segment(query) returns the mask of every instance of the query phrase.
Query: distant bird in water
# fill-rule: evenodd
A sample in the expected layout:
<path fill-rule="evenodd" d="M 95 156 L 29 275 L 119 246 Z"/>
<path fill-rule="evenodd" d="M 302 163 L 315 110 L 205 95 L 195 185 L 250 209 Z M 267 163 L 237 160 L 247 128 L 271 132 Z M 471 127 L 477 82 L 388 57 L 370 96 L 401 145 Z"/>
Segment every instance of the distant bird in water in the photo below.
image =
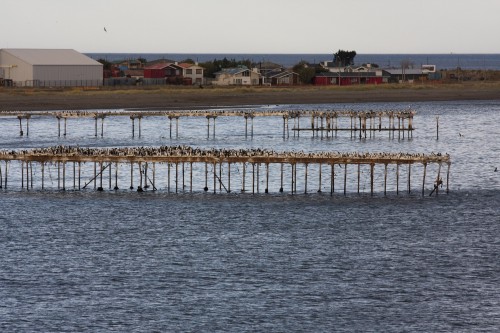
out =
<path fill-rule="evenodd" d="M 495 167 L 494 172 L 495 172 L 499 171 L 497 169 L 497 167 Z"/>
<path fill-rule="evenodd" d="M 104 31 L 107 32 L 106 28 L 104 26 Z"/>
<path fill-rule="evenodd" d="M 459 135 L 461 138 L 463 136 L 460 132 Z"/>

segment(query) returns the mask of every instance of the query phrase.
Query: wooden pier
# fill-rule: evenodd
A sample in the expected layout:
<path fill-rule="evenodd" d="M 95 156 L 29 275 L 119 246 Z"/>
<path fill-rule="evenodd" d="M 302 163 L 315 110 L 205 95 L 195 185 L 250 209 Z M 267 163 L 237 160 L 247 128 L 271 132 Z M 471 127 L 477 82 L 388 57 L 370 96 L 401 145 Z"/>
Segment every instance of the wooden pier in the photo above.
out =
<path fill-rule="evenodd" d="M 158 178 L 167 179 L 166 191 L 186 191 L 190 192 L 197 189 L 208 191 L 211 182 L 213 192 L 231 192 L 231 186 L 237 169 L 236 177 L 241 179 L 241 192 L 259 193 L 260 167 L 264 167 L 265 193 L 272 192 L 269 187 L 270 177 L 275 177 L 272 183 L 281 185 L 274 190 L 284 192 L 284 178 L 288 177 L 289 193 L 297 193 L 298 174 L 297 166 L 301 165 L 304 193 L 308 193 L 308 170 L 314 166 L 318 180 L 318 193 L 322 191 L 324 179 L 328 181 L 327 185 L 332 195 L 335 191 L 335 183 L 342 183 L 343 194 L 348 193 L 347 173 L 357 173 L 357 190 L 359 194 L 361 168 L 369 168 L 370 194 L 374 194 L 374 180 L 376 168 L 384 176 L 383 193 L 387 194 L 388 165 L 396 166 L 396 193 L 399 194 L 400 178 L 399 166 L 407 166 L 407 191 L 411 193 L 411 170 L 413 166 L 423 167 L 423 176 L 421 190 L 425 196 L 428 165 L 437 165 L 437 173 L 430 194 L 438 194 L 439 188 L 445 186 L 448 193 L 451 160 L 449 155 L 433 154 L 384 153 L 300 152 L 280 152 L 262 149 L 201 149 L 183 146 L 140 147 L 130 148 L 87 148 L 64 146 L 57 146 L 47 148 L 11 151 L 0 150 L 0 188 L 11 186 L 9 175 L 15 174 L 16 181 L 20 181 L 21 188 L 30 189 L 37 188 L 46 189 L 47 175 L 47 168 L 51 167 L 57 169 L 57 189 L 63 190 L 67 189 L 67 183 L 72 177 L 72 186 L 74 190 L 82 190 L 92 183 L 95 190 L 103 190 L 103 178 L 109 171 L 109 188 L 119 189 L 118 179 L 123 179 L 124 171 L 130 175 L 130 189 L 136 189 L 140 192 L 148 188 L 155 190 L 159 189 Z M 82 165 L 89 163 L 93 168 L 93 174 L 82 177 Z M 203 186 L 196 184 L 193 178 L 193 164 L 198 171 L 197 175 L 202 177 Z M 163 165 L 163 174 L 158 177 L 159 165 Z M 38 171 L 35 177 L 33 173 L 34 166 Z M 270 175 L 271 167 L 275 171 Z M 446 172 L 441 167 L 447 166 Z M 138 174 L 135 182 L 133 176 Z M 446 173 L 446 179 L 441 178 Z"/>
<path fill-rule="evenodd" d="M 125 110 L 109 111 L 72 111 L 30 112 L 0 111 L 0 117 L 16 117 L 19 121 L 19 132 L 20 136 L 29 135 L 29 121 L 41 117 L 52 117 L 57 119 L 57 136 L 67 136 L 67 119 L 94 118 L 94 136 L 104 136 L 104 120 L 113 117 L 128 117 L 131 121 L 131 133 L 134 138 L 136 134 L 136 120 L 137 120 L 138 134 L 141 138 L 142 132 L 141 119 L 148 117 L 157 117 L 169 119 L 169 134 L 171 139 L 174 135 L 173 126 L 175 121 L 175 137 L 179 136 L 179 118 L 202 117 L 207 118 L 207 136 L 210 137 L 210 132 L 215 138 L 215 126 L 217 117 L 241 117 L 245 119 L 245 137 L 254 135 L 254 117 L 278 117 L 283 119 L 282 134 L 284 138 L 288 138 L 291 132 L 295 135 L 299 136 L 301 132 L 308 131 L 314 136 L 336 137 L 339 132 L 349 132 L 351 137 L 368 138 L 375 137 L 375 132 L 388 132 L 390 138 L 394 138 L 397 132 L 398 139 L 411 138 L 414 130 L 413 121 L 414 111 L 410 109 L 406 110 L 369 111 L 337 110 L 285 110 L 245 109 L 227 109 L 223 110 L 183 110 L 161 111 L 129 111 Z M 63 132 L 61 132 L 61 120 L 63 124 Z M 289 122 L 293 122 L 291 130 Z M 342 117 L 348 120 L 341 121 Z"/>

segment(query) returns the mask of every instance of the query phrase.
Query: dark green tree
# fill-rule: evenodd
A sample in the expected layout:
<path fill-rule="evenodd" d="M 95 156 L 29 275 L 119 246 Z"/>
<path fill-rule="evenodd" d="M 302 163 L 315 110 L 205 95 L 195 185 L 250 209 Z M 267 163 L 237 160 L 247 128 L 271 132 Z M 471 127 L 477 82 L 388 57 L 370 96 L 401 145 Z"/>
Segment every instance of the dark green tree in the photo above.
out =
<path fill-rule="evenodd" d="M 234 59 L 227 59 L 225 56 L 222 60 L 214 59 L 213 61 L 209 61 L 198 64 L 205 69 L 204 72 L 204 77 L 214 77 L 214 73 L 219 71 L 225 68 L 231 68 L 241 66 L 245 66 L 249 68 L 253 67 L 251 61 L 247 59 L 238 61 Z"/>
<path fill-rule="evenodd" d="M 297 73 L 299 76 L 300 81 L 304 84 L 308 84 L 312 83 L 312 80 L 316 73 L 316 71 L 315 67 L 310 65 L 305 61 L 301 61 L 293 67 L 293 71 Z"/>
<path fill-rule="evenodd" d="M 339 67 L 344 67 L 352 65 L 354 65 L 354 59 L 356 55 L 356 51 L 352 51 L 340 50 L 340 49 L 335 53 L 333 54 L 334 58 L 333 57 L 333 62 Z"/>
<path fill-rule="evenodd" d="M 103 70 L 111 70 L 112 66 L 112 63 L 106 60 L 107 59 L 100 58 L 100 59 L 96 60 L 103 65 Z"/>

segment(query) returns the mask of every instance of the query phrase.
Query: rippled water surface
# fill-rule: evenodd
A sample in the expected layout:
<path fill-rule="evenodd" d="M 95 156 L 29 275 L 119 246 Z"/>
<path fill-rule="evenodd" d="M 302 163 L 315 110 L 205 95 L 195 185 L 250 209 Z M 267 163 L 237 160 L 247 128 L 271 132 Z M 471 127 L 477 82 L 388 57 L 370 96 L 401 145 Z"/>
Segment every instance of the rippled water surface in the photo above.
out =
<path fill-rule="evenodd" d="M 169 138 L 169 121 L 144 118 L 141 138 L 131 136 L 130 118 L 106 119 L 104 137 L 94 137 L 94 120 L 68 120 L 68 136 L 57 138 L 57 120 L 50 118 L 31 119 L 29 137 L 20 137 L 17 118 L 0 118 L 1 149 L 20 149 L 64 144 L 94 147 L 180 145 L 241 148 L 264 147 L 279 150 L 424 152 L 449 153 L 452 158 L 449 195 L 428 196 L 437 170 L 430 167 L 425 197 L 421 195 L 422 171 L 417 165 L 411 173 L 412 192 L 395 193 L 394 169 L 389 170 L 389 193 L 384 197 L 382 170 L 377 170 L 375 195 L 369 196 L 368 170 L 361 170 L 361 194 L 356 193 L 355 174 L 351 175 L 348 196 L 342 194 L 342 183 L 332 197 L 329 192 L 329 181 L 318 183 L 318 170 L 311 166 L 308 195 L 304 194 L 304 179 L 299 181 L 300 194 L 291 195 L 285 179 L 285 193 L 279 194 L 278 170 L 271 170 L 270 194 L 264 194 L 263 176 L 259 193 L 203 193 L 203 170 L 194 169 L 194 193 L 181 190 L 176 194 L 166 191 L 165 166 L 159 167 L 158 191 L 130 192 L 127 165 L 120 168 L 119 191 L 72 190 L 72 180 L 67 182 L 68 191 L 57 191 L 56 172 L 52 169 L 45 192 L 36 186 L 29 191 L 22 189 L 15 163 L 9 173 L 9 188 L 0 190 L 0 330 L 7 332 L 52 331 L 130 332 L 269 331 L 372 331 L 376 332 L 497 331 L 500 327 L 500 206 L 500 173 L 493 170 L 500 165 L 500 103 L 494 102 L 415 103 L 414 139 L 389 139 L 387 134 L 377 132 L 375 138 L 353 139 L 345 132 L 336 138 L 314 137 L 304 132 L 299 138 L 282 139 L 282 119 L 255 119 L 253 138 L 245 138 L 243 118 L 217 118 L 216 137 L 207 138 L 206 119 L 180 119 L 179 137 Z M 400 109 L 409 107 L 401 104 L 292 106 L 298 108 Z M 233 186 L 241 189 L 241 173 L 235 166 Z M 439 116 L 439 140 L 436 140 L 436 116 Z M 86 169 L 83 176 L 87 182 L 93 170 Z"/>

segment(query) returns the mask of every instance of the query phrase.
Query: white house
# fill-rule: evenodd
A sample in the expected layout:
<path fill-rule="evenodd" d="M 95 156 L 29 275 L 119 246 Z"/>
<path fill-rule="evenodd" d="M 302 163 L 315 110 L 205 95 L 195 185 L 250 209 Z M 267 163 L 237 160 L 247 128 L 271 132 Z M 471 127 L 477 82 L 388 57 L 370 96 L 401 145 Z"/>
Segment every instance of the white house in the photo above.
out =
<path fill-rule="evenodd" d="M 225 68 L 218 72 L 214 73 L 215 79 L 211 84 L 218 85 L 259 85 L 260 74 L 257 69 L 251 70 L 244 66 L 240 66 L 235 68 Z"/>

